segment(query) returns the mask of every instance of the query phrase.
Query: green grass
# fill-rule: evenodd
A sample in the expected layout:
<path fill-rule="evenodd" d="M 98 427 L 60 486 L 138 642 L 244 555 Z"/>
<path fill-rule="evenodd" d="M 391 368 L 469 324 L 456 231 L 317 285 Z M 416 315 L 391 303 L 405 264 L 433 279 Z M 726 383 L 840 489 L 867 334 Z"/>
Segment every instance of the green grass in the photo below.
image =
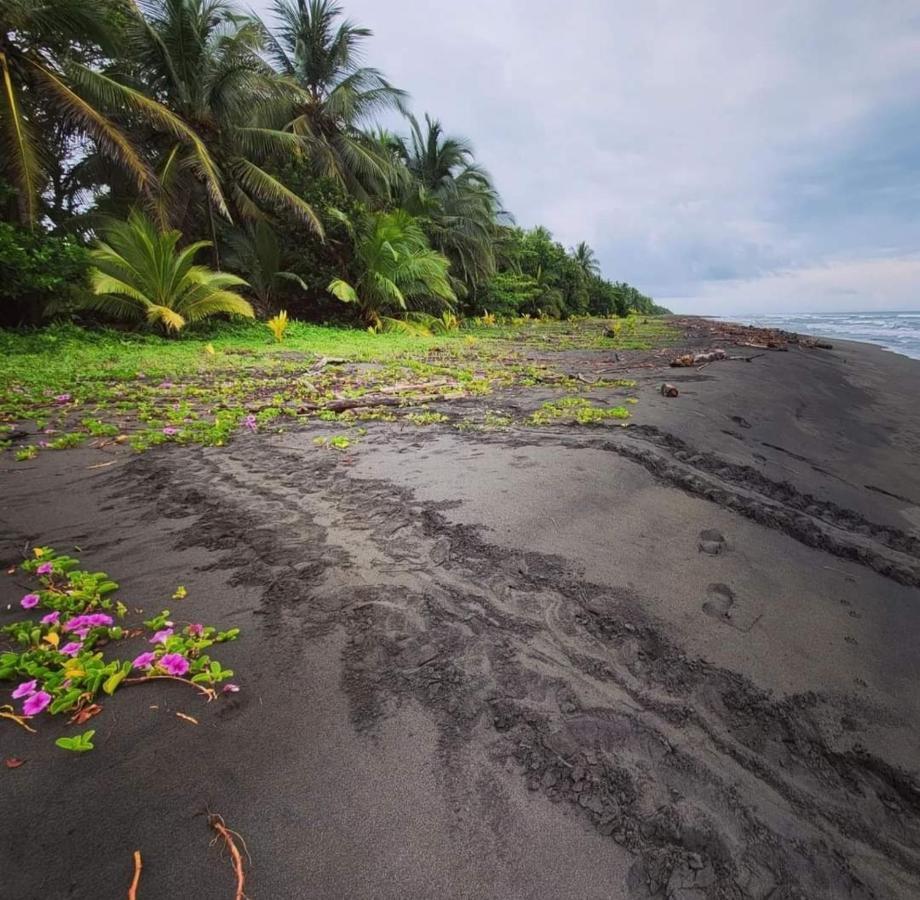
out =
<path fill-rule="evenodd" d="M 506 386 L 551 386 L 574 395 L 587 387 L 556 367 L 556 353 L 565 350 L 636 350 L 673 343 L 678 331 L 664 319 L 624 319 L 615 338 L 605 337 L 606 320 L 590 319 L 561 322 L 527 321 L 512 325 L 470 327 L 435 336 L 373 334 L 360 330 L 290 322 L 283 344 L 275 341 L 264 323 L 225 324 L 187 331 L 175 338 L 107 330 L 85 330 L 68 324 L 30 332 L 0 331 L 0 446 L 25 461 L 40 451 L 115 440 L 141 451 L 166 442 L 223 445 L 239 430 L 280 430 L 293 419 L 314 416 L 331 421 L 388 420 L 405 414 L 371 408 L 340 414 L 318 408 L 332 400 L 357 397 L 383 389 L 400 393 L 406 385 L 431 383 L 432 388 L 414 392 L 414 406 L 437 394 L 452 397 L 484 395 Z M 9 446 L 3 438 L 15 426 L 32 430 L 28 445 Z M 443 422 L 439 413 L 413 412 L 407 416 L 414 425 Z M 619 416 L 611 410 L 602 415 L 594 408 L 578 412 L 585 424 Z M 345 365 L 329 364 L 316 374 L 309 369 L 323 357 L 347 361 Z M 634 382 L 607 380 L 593 386 L 632 387 Z"/>

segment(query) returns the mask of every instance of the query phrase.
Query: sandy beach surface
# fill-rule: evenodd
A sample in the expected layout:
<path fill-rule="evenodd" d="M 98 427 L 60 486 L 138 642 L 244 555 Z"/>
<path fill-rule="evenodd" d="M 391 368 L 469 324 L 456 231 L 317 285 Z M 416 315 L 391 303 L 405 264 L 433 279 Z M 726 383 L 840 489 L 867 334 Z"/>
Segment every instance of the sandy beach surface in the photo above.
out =
<path fill-rule="evenodd" d="M 219 654 L 243 690 L 209 705 L 183 685 L 143 685 L 105 700 L 93 752 L 76 758 L 52 745 L 62 726 L 48 719 L 34 736 L 10 725 L 0 729 L 0 756 L 26 759 L 17 770 L 0 769 L 0 898 L 124 898 L 136 849 L 144 855 L 140 898 L 231 898 L 234 872 L 207 825 L 210 810 L 245 838 L 250 898 L 442 898 L 915 898 L 920 887 L 920 363 L 865 345 L 835 343 L 831 351 L 800 348 L 688 369 L 621 366 L 640 385 L 629 425 L 464 432 L 444 424 L 421 429 L 376 422 L 353 452 L 318 451 L 312 439 L 330 431 L 322 422 L 280 435 L 247 435 L 222 448 L 166 446 L 139 456 L 84 450 L 49 453 L 1 472 L 0 560 L 8 567 L 33 543 L 79 549 L 84 564 L 115 576 L 129 605 L 156 610 L 180 583 L 189 589 L 175 617 L 242 628 L 242 637 Z M 492 409 L 535 410 L 549 393 L 520 387 L 488 398 Z M 603 351 L 572 351 L 566 366 L 587 376 L 611 362 Z M 17 600 L 26 582 L 19 575 L 0 577 L 2 609 Z M 680 388 L 676 399 L 659 394 L 664 380 Z M 477 399 L 437 407 L 449 415 Z"/>

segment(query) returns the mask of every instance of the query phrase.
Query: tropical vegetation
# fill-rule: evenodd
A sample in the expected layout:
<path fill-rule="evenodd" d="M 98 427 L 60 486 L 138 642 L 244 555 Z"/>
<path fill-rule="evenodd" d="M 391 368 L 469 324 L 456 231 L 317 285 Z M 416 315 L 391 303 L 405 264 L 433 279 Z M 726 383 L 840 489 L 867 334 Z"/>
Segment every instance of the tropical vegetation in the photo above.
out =
<path fill-rule="evenodd" d="M 207 316 L 272 316 L 284 309 L 295 319 L 348 322 L 376 330 L 450 328 L 465 317 L 492 320 L 659 312 L 651 299 L 628 285 L 604 279 L 596 254 L 585 241 L 568 251 L 543 227 L 520 228 L 505 209 L 495 183 L 466 138 L 451 134 L 435 116 L 411 114 L 408 95 L 365 61 L 372 32 L 349 20 L 336 0 L 274 0 L 264 21 L 236 0 L 0 0 L 0 266 L 10 274 L 0 286 L 0 325 L 30 325 L 65 317 L 92 324 L 94 317 L 172 332 Z"/>

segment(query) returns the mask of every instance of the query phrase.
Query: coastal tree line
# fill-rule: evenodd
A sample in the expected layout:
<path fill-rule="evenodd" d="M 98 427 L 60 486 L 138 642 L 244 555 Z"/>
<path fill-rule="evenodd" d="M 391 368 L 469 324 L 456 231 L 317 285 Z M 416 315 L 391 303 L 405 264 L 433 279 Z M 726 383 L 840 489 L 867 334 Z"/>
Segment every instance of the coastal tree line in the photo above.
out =
<path fill-rule="evenodd" d="M 407 94 L 362 60 L 371 31 L 349 21 L 334 0 L 275 0 L 265 22 L 229 0 L 0 0 L 0 270 L 0 325 L 35 324 L 50 316 L 95 315 L 152 323 L 169 330 L 216 313 L 269 315 L 283 308 L 300 318 L 349 320 L 377 330 L 450 328 L 462 316 L 494 317 L 652 314 L 661 309 L 629 284 L 607 280 L 587 243 L 567 250 L 543 227 L 520 229 L 503 206 L 497 187 L 466 139 L 448 133 L 437 118 L 411 115 Z M 380 119 L 406 122 L 397 131 L 381 127 Z"/>

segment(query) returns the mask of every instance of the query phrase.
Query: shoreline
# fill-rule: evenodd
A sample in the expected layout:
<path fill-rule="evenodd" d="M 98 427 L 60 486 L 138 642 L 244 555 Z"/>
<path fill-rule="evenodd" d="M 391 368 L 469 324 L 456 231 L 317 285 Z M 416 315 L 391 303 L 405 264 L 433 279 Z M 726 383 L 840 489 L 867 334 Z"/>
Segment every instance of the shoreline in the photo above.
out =
<path fill-rule="evenodd" d="M 718 322 L 731 323 L 748 327 L 758 327 L 769 328 L 773 327 L 806 336 L 824 340 L 868 344 L 898 355 L 906 357 L 920 362 L 920 343 L 912 356 L 896 346 L 890 346 L 868 337 L 862 338 L 844 336 L 837 332 L 813 332 L 805 328 L 788 328 L 784 323 L 800 318 L 812 316 L 819 319 L 822 315 L 837 316 L 847 314 L 809 314 L 809 316 L 784 316 L 780 314 L 769 314 L 761 316 L 736 318 L 730 317 L 714 317 L 700 316 Z M 920 311 L 904 311 L 916 316 L 920 321 Z M 776 320 L 776 325 L 770 324 L 771 320 Z M 891 314 L 897 315 L 899 311 L 895 311 Z"/>
<path fill-rule="evenodd" d="M 77 760 L 52 747 L 60 725 L 42 720 L 39 735 L 5 729 L 4 753 L 27 761 L 4 778 L 7 815 L 0 824 L 0 861 L 16 898 L 120 896 L 135 848 L 144 854 L 144 889 L 153 896 L 225 897 L 231 877 L 226 861 L 207 851 L 206 807 L 244 836 L 254 863 L 246 882 L 254 896 L 350 896 L 358 900 L 527 897 L 776 896 L 910 898 L 920 892 L 919 662 L 910 636 L 920 630 L 920 413 L 914 404 L 920 373 L 905 357 L 854 341 L 825 350 L 802 346 L 689 368 L 667 368 L 676 351 L 710 346 L 700 330 L 667 352 L 539 351 L 585 379 L 610 367 L 637 382 L 631 420 L 594 427 L 563 425 L 464 430 L 445 422 L 422 430 L 370 421 L 362 443 L 344 453 L 318 451 L 313 439 L 335 433 L 332 424 L 311 420 L 278 435 L 246 434 L 225 447 L 166 446 L 95 469 L 100 450 L 81 449 L 44 454 L 5 483 L 0 562 L 11 564 L 29 542 L 79 548 L 86 567 L 110 572 L 134 604 L 153 607 L 183 583 L 189 595 L 175 615 L 243 629 L 220 653 L 243 689 L 226 702 L 205 705 L 174 684 L 115 695 L 96 719 L 98 750 Z M 483 409 L 521 419 L 561 391 L 541 384 L 429 405 L 448 417 Z M 619 402 L 623 389 L 586 385 L 584 397 L 601 406 Z M 65 800 L 84 814 L 77 833 L 55 812 Z M 17 601 L 16 577 L 0 580 L 0 606 Z M 663 380 L 679 387 L 676 399 L 659 393 Z M 29 829 L 37 815 L 46 825 L 38 838 Z"/>

